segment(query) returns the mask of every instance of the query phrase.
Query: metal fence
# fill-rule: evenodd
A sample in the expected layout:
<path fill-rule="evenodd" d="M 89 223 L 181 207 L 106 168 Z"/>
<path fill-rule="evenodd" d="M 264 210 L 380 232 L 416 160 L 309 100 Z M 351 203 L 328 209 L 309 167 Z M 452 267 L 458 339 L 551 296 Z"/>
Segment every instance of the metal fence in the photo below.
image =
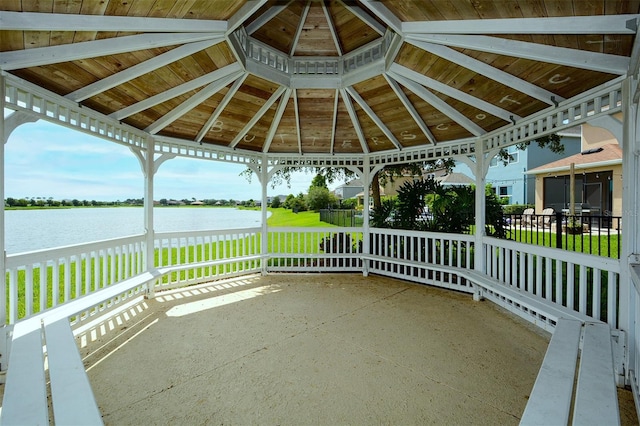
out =
<path fill-rule="evenodd" d="M 320 221 L 342 227 L 354 227 L 361 226 L 363 222 L 362 212 L 356 210 L 346 209 L 320 209 Z"/>
<path fill-rule="evenodd" d="M 524 243 L 533 244 L 608 257 L 619 258 L 621 247 L 621 228 L 622 224 L 621 217 L 606 215 L 568 215 L 562 212 L 556 212 L 552 214 L 517 214 L 505 215 L 505 220 L 508 226 L 508 239 Z"/>

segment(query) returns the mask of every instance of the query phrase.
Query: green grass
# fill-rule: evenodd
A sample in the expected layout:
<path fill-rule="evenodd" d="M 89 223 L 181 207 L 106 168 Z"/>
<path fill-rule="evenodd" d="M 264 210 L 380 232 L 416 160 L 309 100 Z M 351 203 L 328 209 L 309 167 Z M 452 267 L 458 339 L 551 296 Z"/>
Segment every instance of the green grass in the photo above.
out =
<path fill-rule="evenodd" d="M 294 213 L 290 210 L 282 208 L 269 208 L 271 215 L 267 221 L 268 226 L 273 227 L 334 227 L 336 226 L 318 220 L 320 216 L 318 212 L 309 211 Z"/>
<path fill-rule="evenodd" d="M 562 234 L 562 248 L 565 250 L 579 252 L 613 258 L 618 258 L 618 253 L 620 242 L 620 234 L 602 235 L 584 235 L 580 234 L 574 235 L 568 235 Z M 527 229 L 517 229 L 509 233 L 509 238 L 518 242 L 555 248 L 556 246 L 556 234 L 548 232 L 540 233 Z"/>

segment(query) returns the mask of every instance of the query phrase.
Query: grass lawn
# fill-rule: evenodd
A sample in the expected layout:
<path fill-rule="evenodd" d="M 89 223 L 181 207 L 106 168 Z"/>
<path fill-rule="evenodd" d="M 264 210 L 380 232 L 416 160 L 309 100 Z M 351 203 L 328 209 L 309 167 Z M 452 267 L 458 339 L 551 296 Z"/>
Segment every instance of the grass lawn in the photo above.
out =
<path fill-rule="evenodd" d="M 320 221 L 320 213 L 312 211 L 307 211 L 296 213 L 294 213 L 290 210 L 283 208 L 270 208 L 268 209 L 271 214 L 267 221 L 268 226 L 273 227 L 334 227 L 336 226 Z"/>

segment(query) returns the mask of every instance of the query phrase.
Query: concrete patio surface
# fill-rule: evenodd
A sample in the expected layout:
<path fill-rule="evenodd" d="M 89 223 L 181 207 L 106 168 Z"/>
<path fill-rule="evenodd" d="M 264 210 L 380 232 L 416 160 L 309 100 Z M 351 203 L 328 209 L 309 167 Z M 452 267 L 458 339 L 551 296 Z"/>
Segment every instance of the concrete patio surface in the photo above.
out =
<path fill-rule="evenodd" d="M 476 302 L 468 295 L 376 276 L 365 277 L 355 274 L 275 274 L 234 279 L 159 294 L 156 299 L 144 301 L 82 336 L 81 350 L 105 424 L 277 424 L 281 425 L 390 424 L 518 424 L 547 347 L 549 335 L 488 302 Z M 630 392 L 620 391 L 624 425 L 637 422 Z"/>

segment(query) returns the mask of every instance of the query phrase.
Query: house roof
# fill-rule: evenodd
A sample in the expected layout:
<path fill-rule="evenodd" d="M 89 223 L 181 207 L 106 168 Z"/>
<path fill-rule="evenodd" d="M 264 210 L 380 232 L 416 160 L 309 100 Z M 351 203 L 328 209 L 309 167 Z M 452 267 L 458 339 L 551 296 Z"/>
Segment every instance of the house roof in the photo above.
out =
<path fill-rule="evenodd" d="M 443 2 L 434 0 L 297 0 L 135 1 L 107 0 L 45 1 L 3 0 L 1 4 L 0 70 L 9 83 L 28 88 L 34 85 L 61 98 L 60 120 L 77 121 L 65 108 L 86 111 L 108 117 L 104 134 L 133 128 L 156 140 L 190 149 L 201 144 L 211 149 L 272 155 L 367 155 L 464 141 L 497 130 L 627 74 L 637 30 L 628 23 L 640 12 L 638 0 L 607 0 L 605 4 L 580 0 L 524 0 Z M 6 104 L 20 110 L 28 96 Z"/>
<path fill-rule="evenodd" d="M 438 177 L 435 180 L 439 182 L 444 186 L 454 186 L 471 185 L 475 183 L 475 181 L 464 173 L 454 172 Z"/>
<path fill-rule="evenodd" d="M 556 171 L 566 171 L 570 170 L 570 165 L 573 163 L 576 169 L 584 169 L 607 165 L 622 164 L 622 150 L 618 144 L 608 144 L 597 148 L 586 150 L 574 155 L 537 167 L 526 172 L 528 174 L 538 174 Z"/>
<path fill-rule="evenodd" d="M 361 180 L 357 179 L 355 179 L 338 186 L 337 188 L 356 187 L 363 187 Z"/>

